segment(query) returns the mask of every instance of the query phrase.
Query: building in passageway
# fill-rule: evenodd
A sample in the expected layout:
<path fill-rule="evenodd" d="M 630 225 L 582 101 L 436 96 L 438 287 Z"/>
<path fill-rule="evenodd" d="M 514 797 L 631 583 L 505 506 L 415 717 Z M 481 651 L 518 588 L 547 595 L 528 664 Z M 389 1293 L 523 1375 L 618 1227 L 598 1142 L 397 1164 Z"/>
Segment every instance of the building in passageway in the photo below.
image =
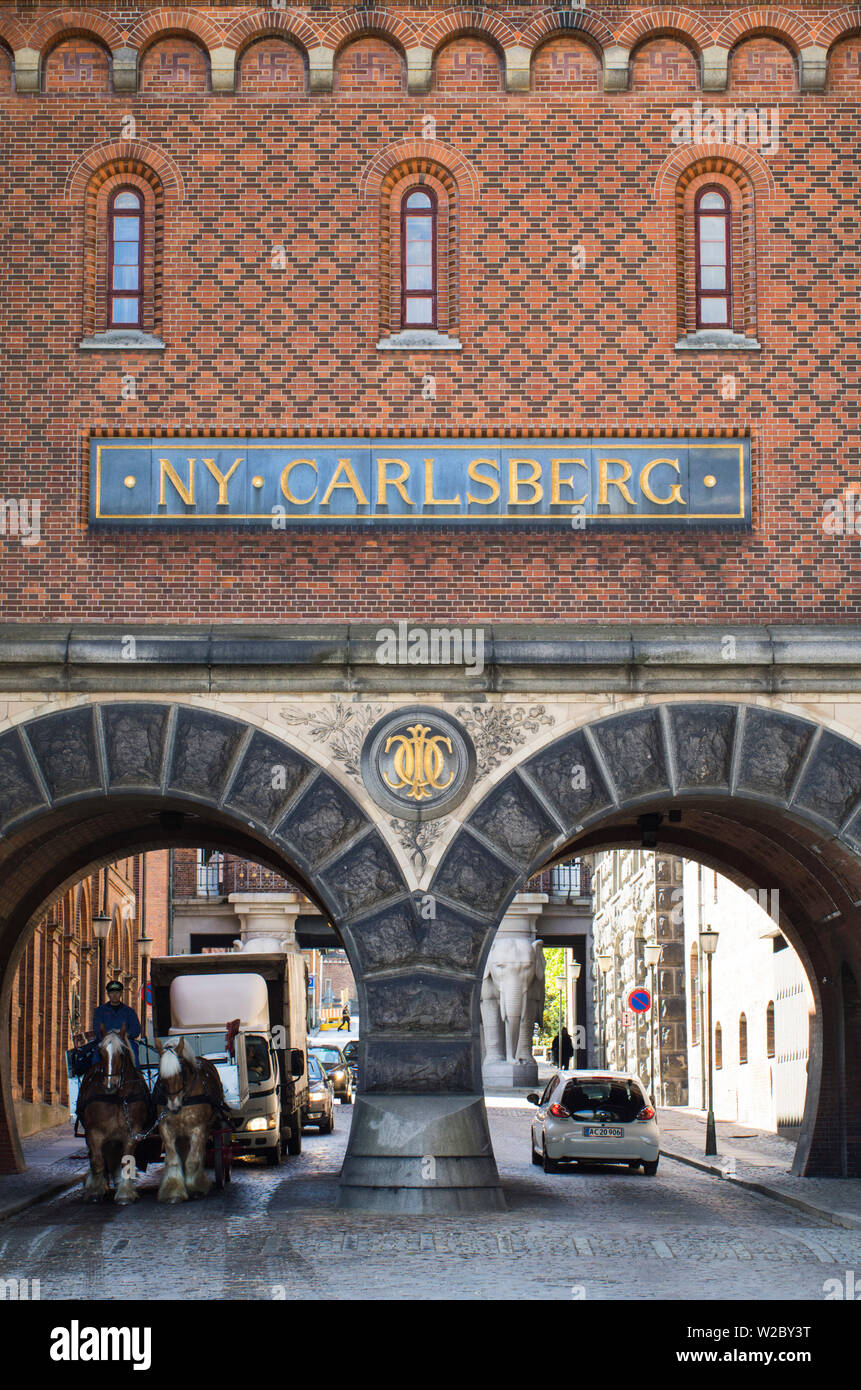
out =
<path fill-rule="evenodd" d="M 596 853 L 593 863 L 593 965 L 591 970 L 598 1064 L 641 1076 L 660 1105 L 688 1104 L 689 1078 L 684 991 L 683 949 L 684 945 L 683 861 L 679 857 L 643 850 Z M 628 1004 L 632 991 L 646 987 L 653 994 L 651 1008 L 641 1015 Z M 661 946 L 661 956 L 656 968 L 646 964 L 646 947 L 650 942 Z"/>
<path fill-rule="evenodd" d="M 712 870 L 688 861 L 684 864 L 684 907 L 688 1026 L 688 1067 L 691 1104 L 707 1108 L 706 1082 L 708 1070 L 707 967 L 698 943 L 702 925 L 719 931 L 717 948 L 712 957 L 712 1025 L 714 1108 L 716 1117 L 796 1137 L 801 1125 L 806 1097 L 814 1000 L 803 964 L 779 928 L 779 889 L 747 892 Z"/>

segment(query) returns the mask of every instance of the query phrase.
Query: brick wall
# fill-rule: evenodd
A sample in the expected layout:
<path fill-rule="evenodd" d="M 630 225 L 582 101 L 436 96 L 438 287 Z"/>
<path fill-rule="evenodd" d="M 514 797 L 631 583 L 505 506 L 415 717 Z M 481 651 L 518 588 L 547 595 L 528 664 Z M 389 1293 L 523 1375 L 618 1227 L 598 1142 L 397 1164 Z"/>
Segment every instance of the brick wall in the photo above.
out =
<path fill-rule="evenodd" d="M 501 7 L 476 18 L 430 7 L 345 14 L 331 7 L 266 13 L 265 42 L 243 47 L 256 24 L 249 9 L 195 7 L 186 18 L 104 6 L 68 22 L 76 31 L 51 48 L 65 21 L 48 7 L 0 8 L 0 145 L 4 174 L 0 325 L 4 356 L 3 495 L 41 497 L 43 544 L 27 547 L 0 536 L 5 621 L 146 621 L 456 620 L 782 622 L 855 619 L 857 602 L 855 542 L 822 535 L 821 507 L 857 475 L 856 409 L 845 374 L 857 355 L 860 40 L 846 35 L 835 46 L 826 92 L 799 91 L 797 52 L 841 29 L 838 5 L 769 12 L 772 33 L 754 35 L 756 15 L 734 6 L 687 6 L 660 35 L 661 13 L 616 5 L 589 10 L 575 36 L 558 32 L 536 7 Z M 748 429 L 753 433 L 754 527 L 752 534 L 433 531 L 95 534 L 85 526 L 90 433 L 473 432 Z M 671 144 L 672 109 L 695 98 L 722 109 L 740 101 L 780 108 L 779 149 L 738 154 L 753 192 L 757 353 L 678 353 L 675 187 L 690 153 Z M 452 315 L 462 352 L 379 352 L 380 152 L 397 148 L 422 152 L 453 173 L 459 193 Z M 157 173 L 163 207 L 163 353 L 93 354 L 77 349 L 87 318 L 85 214 L 89 184 L 106 161 L 134 156 Z M 724 31 L 732 51 L 727 92 L 701 92 L 695 54 Z M 142 50 L 139 92 L 107 90 L 107 47 L 122 48 L 124 34 Z M 36 46 L 45 52 L 44 93 L 9 92 L 10 51 Z M 419 40 L 437 53 L 430 92 L 408 97 L 403 86 L 404 50 Z M 604 92 L 598 54 L 619 40 L 632 49 L 630 90 Z M 516 41 L 535 49 L 531 91 L 506 91 L 502 53 Z M 336 50 L 334 90 L 310 93 L 303 51 L 323 43 Z M 239 47 L 237 92 L 214 95 L 206 48 Z M 571 243 L 585 247 L 584 270 L 571 272 Z M 426 373 L 436 375 L 436 401 L 421 396 Z M 285 246 L 286 268 L 273 268 L 275 245 Z M 126 114 L 137 121 L 134 141 L 123 135 Z"/>
<path fill-rule="evenodd" d="M 64 1054 L 77 1032 L 90 1033 L 94 1008 L 104 999 L 104 978 L 100 980 L 99 957 L 92 928 L 92 916 L 104 909 L 104 871 L 88 876 L 56 903 L 34 933 L 19 964 L 13 985 L 10 1021 L 12 1093 L 23 1135 L 67 1119 L 68 1091 Z M 139 904 L 141 855 L 116 862 L 108 871 L 107 912 L 114 920 L 104 946 L 104 975 L 118 975 L 124 985 L 124 998 L 142 1018 L 140 998 L 141 974 L 137 945 L 139 918 L 121 922 L 122 907 L 132 895 Z M 147 854 L 146 927 L 154 941 L 153 954 L 165 954 L 167 943 L 167 851 Z"/>

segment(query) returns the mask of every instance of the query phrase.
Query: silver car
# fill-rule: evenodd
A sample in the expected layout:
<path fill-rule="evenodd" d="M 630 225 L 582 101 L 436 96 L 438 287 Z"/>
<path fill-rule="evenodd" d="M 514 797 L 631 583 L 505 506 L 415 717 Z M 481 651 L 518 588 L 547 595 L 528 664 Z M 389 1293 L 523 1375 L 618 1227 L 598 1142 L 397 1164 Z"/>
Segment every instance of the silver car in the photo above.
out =
<path fill-rule="evenodd" d="M 633 1170 L 642 1165 L 645 1175 L 652 1176 L 657 1172 L 660 1152 L 660 1134 L 655 1110 L 641 1081 L 631 1074 L 596 1070 L 556 1071 L 540 1096 L 532 1092 L 525 1099 L 539 1108 L 531 1124 L 531 1161 L 551 1174 L 567 1163 L 623 1163 Z"/>

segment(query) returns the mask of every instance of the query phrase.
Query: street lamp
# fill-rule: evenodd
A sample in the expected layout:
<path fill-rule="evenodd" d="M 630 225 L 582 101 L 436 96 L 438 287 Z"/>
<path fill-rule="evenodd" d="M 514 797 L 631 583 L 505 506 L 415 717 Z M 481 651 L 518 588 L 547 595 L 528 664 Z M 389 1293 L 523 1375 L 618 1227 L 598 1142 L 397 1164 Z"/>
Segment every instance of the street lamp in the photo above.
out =
<path fill-rule="evenodd" d="M 557 1064 L 560 1068 L 564 1068 L 562 1052 L 562 1041 L 561 1037 L 562 1027 L 562 1009 L 563 995 L 566 983 L 564 974 L 556 977 L 556 985 L 558 993 L 558 1020 L 557 1043 Z"/>
<path fill-rule="evenodd" d="M 581 972 L 581 964 L 575 961 L 570 965 L 570 972 L 572 983 L 571 994 L 572 1024 L 572 1037 L 574 1049 L 573 1058 L 576 1070 L 579 1062 L 577 1038 L 577 985 Z"/>
<path fill-rule="evenodd" d="M 145 1042 L 147 1039 L 147 999 L 149 964 L 149 960 L 153 953 L 154 939 L 143 933 L 139 938 L 137 943 L 141 962 L 141 1036 Z"/>
<path fill-rule="evenodd" d="M 650 1023 L 650 1085 L 653 1103 L 656 1103 L 655 1058 L 654 1042 L 655 1032 L 656 1002 L 655 975 L 655 967 L 659 964 L 663 945 L 654 941 L 644 942 L 644 961 L 650 972 L 650 977 L 652 1004 Z"/>
<path fill-rule="evenodd" d="M 105 990 L 105 964 L 104 960 L 105 948 L 104 944 L 109 934 L 113 919 L 104 911 L 92 917 L 92 929 L 97 941 L 98 959 L 98 979 L 97 984 L 98 1002 L 101 1003 Z"/>
<path fill-rule="evenodd" d="M 709 1044 L 708 1049 L 708 1107 L 705 1152 L 706 1156 L 716 1155 L 717 1151 L 713 1099 L 713 1033 L 712 1010 L 712 957 L 718 944 L 718 932 L 708 926 L 699 933 L 700 950 L 707 956 L 707 999 Z"/>
<path fill-rule="evenodd" d="M 606 975 L 612 964 L 613 960 L 612 953 L 604 952 L 596 954 L 596 960 L 601 972 L 601 978 L 599 978 L 599 1029 L 601 1040 L 602 1066 L 606 1068 L 607 1064 L 606 1021 Z M 603 982 L 603 1008 L 602 1005 L 602 980 Z"/>

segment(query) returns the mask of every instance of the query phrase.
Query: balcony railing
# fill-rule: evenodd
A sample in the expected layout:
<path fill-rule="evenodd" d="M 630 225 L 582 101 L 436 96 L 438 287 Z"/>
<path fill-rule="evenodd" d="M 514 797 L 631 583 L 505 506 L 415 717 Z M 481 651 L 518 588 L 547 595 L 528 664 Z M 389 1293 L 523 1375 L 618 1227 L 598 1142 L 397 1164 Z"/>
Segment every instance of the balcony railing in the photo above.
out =
<path fill-rule="evenodd" d="M 225 897 L 234 892 L 284 892 L 297 891 L 292 883 L 269 868 L 249 861 L 216 854 L 205 864 L 178 861 L 174 863 L 173 890 L 175 898 L 214 898 Z"/>
<path fill-rule="evenodd" d="M 543 870 L 532 879 L 527 886 L 527 891 L 546 893 L 552 901 L 558 902 L 562 901 L 567 902 L 591 896 L 591 873 L 589 867 L 581 861 L 575 860 L 565 864 L 557 865 L 552 868 Z"/>

